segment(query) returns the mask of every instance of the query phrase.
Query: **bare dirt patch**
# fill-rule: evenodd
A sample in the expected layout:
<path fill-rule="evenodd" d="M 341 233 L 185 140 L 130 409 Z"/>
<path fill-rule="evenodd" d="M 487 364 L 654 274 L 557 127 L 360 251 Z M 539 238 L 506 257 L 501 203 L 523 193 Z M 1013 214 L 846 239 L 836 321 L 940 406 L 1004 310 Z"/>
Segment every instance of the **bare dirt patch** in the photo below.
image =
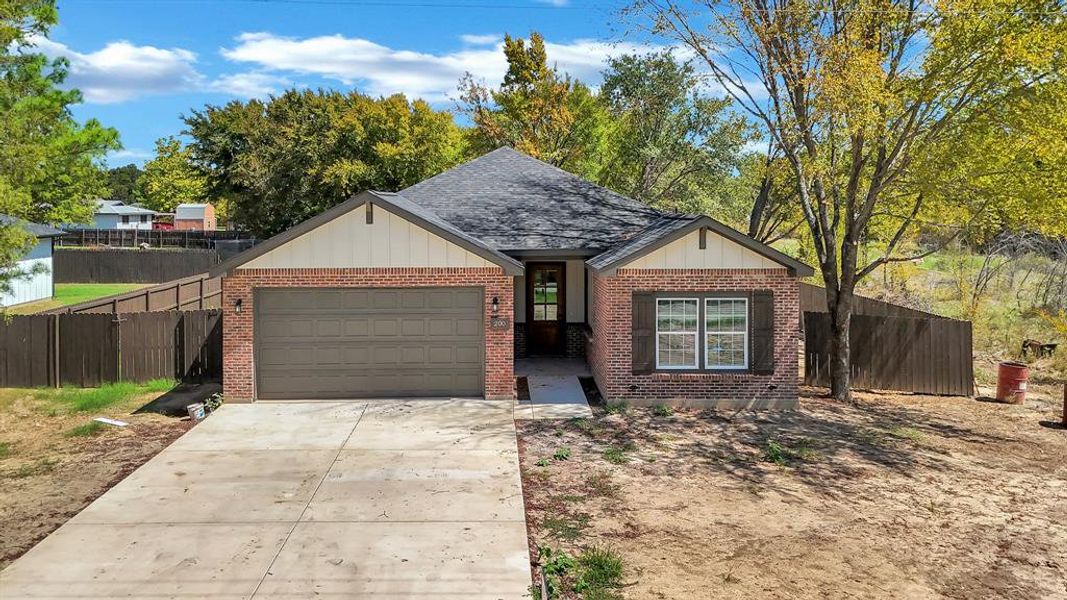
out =
<path fill-rule="evenodd" d="M 624 598 L 1067 598 L 1067 431 L 1047 425 L 1060 420 L 1061 388 L 1038 388 L 1025 406 L 1011 406 L 968 399 L 861 393 L 855 406 L 844 406 L 809 392 L 798 411 L 731 412 L 632 408 L 616 415 L 596 407 L 594 419 L 564 422 L 518 422 L 525 498 L 533 557 L 542 546 L 575 554 L 594 546 L 615 548 L 625 563 L 625 585 L 616 591 Z M 582 597 L 580 592 L 566 591 L 560 597 Z"/>
<path fill-rule="evenodd" d="M 20 556 L 116 483 L 160 451 L 192 426 L 190 422 L 155 414 L 130 414 L 137 408 L 160 395 L 152 392 L 140 393 L 100 410 L 85 412 L 73 411 L 55 399 L 53 390 L 0 390 L 0 532 L 0 570 Z M 95 416 L 108 416 L 129 422 L 126 428 L 87 426 Z M 81 435 L 71 435 L 74 430 L 88 427 Z"/>

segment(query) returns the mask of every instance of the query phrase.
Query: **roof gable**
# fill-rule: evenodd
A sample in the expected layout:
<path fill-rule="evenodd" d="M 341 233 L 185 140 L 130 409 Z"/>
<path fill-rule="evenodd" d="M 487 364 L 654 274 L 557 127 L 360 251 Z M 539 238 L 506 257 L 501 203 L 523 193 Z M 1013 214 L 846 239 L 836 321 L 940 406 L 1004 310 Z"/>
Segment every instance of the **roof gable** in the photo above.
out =
<path fill-rule="evenodd" d="M 811 267 L 731 228 L 709 217 L 702 216 L 666 217 L 618 245 L 587 261 L 588 265 L 599 272 L 610 275 L 620 268 L 767 268 L 784 267 L 797 276 L 809 276 L 815 273 Z M 701 249 L 698 242 L 701 229 L 705 229 L 713 236 L 706 240 L 706 248 Z"/>
<path fill-rule="evenodd" d="M 520 263 L 462 232 L 420 207 L 409 202 L 400 195 L 382 192 L 365 192 L 286 231 L 265 241 L 217 266 L 210 274 L 218 275 L 240 268 L 447 267 L 463 267 L 500 266 L 510 275 L 522 274 L 523 269 Z M 368 223 L 366 213 L 355 209 L 369 204 L 372 223 Z"/>

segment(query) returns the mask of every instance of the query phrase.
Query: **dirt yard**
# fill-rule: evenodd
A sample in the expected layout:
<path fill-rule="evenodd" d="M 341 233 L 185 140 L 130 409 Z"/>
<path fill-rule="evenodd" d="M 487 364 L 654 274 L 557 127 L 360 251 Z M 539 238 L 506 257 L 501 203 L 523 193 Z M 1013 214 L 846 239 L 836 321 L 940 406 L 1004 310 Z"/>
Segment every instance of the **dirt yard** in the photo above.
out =
<path fill-rule="evenodd" d="M 592 547 L 614 549 L 625 563 L 620 597 L 632 599 L 750 598 L 1067 598 L 1067 431 L 1054 426 L 1060 419 L 1061 388 L 1038 388 L 1024 407 L 966 399 L 859 393 L 856 406 L 843 406 L 809 392 L 798 411 L 737 413 L 687 410 L 595 408 L 593 420 L 520 423 L 520 446 L 532 557 L 543 547 L 575 554 Z M 581 593 L 565 590 L 559 597 L 582 597 Z"/>
<path fill-rule="evenodd" d="M 160 389 L 123 383 L 121 388 L 98 390 L 34 390 L 0 389 L 0 549 L 0 570 L 77 513 L 97 497 L 169 444 L 191 426 L 190 422 L 157 414 L 130 414 L 162 393 Z M 126 428 L 90 424 L 95 416 L 106 416 L 129 422 Z"/>

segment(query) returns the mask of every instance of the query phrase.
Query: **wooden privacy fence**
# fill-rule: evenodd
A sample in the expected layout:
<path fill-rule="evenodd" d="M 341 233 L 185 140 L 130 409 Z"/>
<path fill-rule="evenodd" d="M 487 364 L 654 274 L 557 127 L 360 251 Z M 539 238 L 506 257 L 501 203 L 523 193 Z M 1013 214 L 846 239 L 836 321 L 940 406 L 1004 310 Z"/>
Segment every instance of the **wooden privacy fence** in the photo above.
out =
<path fill-rule="evenodd" d="M 250 233 L 235 231 L 158 230 L 116 229 L 72 229 L 66 235 L 56 239 L 56 245 L 61 247 L 78 246 L 99 246 L 138 247 L 144 244 L 159 248 L 189 248 L 216 249 L 216 241 L 242 240 L 255 239 Z"/>
<path fill-rule="evenodd" d="M 222 341 L 221 310 L 205 310 L 108 314 L 47 314 L 14 316 L 0 323 L 0 387 L 38 387 L 68 385 L 90 387 L 117 381 L 142 382 L 158 378 L 171 378 L 181 381 L 212 381 L 221 379 L 222 363 Z"/>
<path fill-rule="evenodd" d="M 969 396 L 973 394 L 972 326 L 970 322 L 941 318 L 916 318 L 857 314 L 852 316 L 850 329 L 851 367 L 854 388 L 889 390 L 931 394 Z M 832 338 L 829 314 L 820 312 L 804 312 L 805 343 L 805 385 L 830 386 L 829 361 Z"/>
<path fill-rule="evenodd" d="M 100 313 L 125 313 L 174 310 L 198 310 L 219 308 L 221 304 L 221 278 L 209 278 L 205 273 L 159 285 L 51 310 L 43 314 Z"/>
<path fill-rule="evenodd" d="M 53 255 L 53 274 L 55 283 L 161 283 L 206 272 L 220 262 L 218 254 L 212 250 L 191 250 L 185 249 L 149 250 L 114 248 L 57 248 Z"/>

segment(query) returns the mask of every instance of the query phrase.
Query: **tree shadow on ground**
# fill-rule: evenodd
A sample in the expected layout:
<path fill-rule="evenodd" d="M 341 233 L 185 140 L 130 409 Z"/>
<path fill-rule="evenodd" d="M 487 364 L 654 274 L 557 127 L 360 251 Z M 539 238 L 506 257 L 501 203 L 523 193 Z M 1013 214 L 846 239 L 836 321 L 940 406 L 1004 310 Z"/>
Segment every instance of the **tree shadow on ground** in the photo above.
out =
<path fill-rule="evenodd" d="M 947 439 L 970 444 L 1002 444 L 1016 439 L 978 431 L 934 416 L 919 409 L 861 399 L 848 405 L 821 398 L 805 398 L 797 410 L 730 411 L 689 409 L 629 408 L 610 416 L 612 408 L 594 407 L 594 419 L 574 419 L 563 424 L 547 422 L 529 424 L 530 430 L 563 431 L 579 437 L 586 450 L 602 454 L 607 462 L 625 463 L 647 474 L 673 476 L 720 474 L 736 479 L 741 484 L 759 484 L 763 489 L 778 488 L 785 493 L 798 483 L 828 494 L 844 493 L 857 480 L 885 471 L 909 477 L 921 472 L 927 474 L 952 468 L 952 455 L 941 441 Z M 778 476 L 786 468 L 791 476 L 785 480 Z"/>

